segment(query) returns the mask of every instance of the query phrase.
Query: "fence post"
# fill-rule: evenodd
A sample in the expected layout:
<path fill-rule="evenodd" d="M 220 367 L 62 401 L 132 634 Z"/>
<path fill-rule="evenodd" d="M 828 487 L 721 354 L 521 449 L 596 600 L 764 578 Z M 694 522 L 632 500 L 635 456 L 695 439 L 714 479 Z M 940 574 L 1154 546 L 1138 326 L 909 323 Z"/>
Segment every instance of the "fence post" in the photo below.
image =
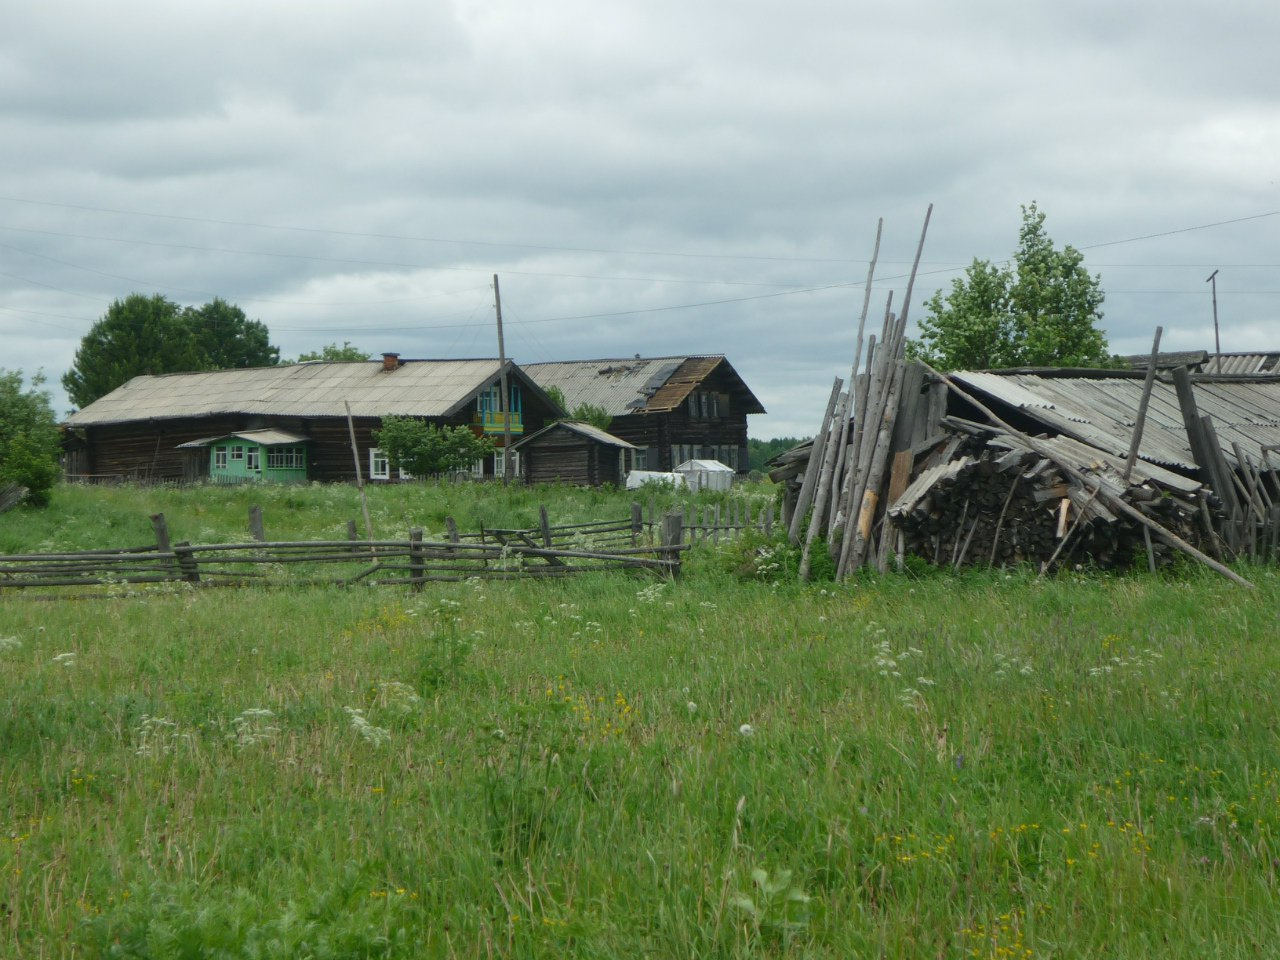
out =
<path fill-rule="evenodd" d="M 263 521 L 262 508 L 258 505 L 254 505 L 249 508 L 248 524 L 251 537 L 258 542 L 265 542 L 265 534 Z"/>
<path fill-rule="evenodd" d="M 422 579 L 425 574 L 425 566 L 423 552 L 423 529 L 415 528 L 409 532 L 410 552 L 410 577 L 414 582 L 410 585 L 413 592 L 421 592 L 424 585 Z"/>
<path fill-rule="evenodd" d="M 176 555 L 178 569 L 182 579 L 190 583 L 200 583 L 197 558 L 188 541 L 183 541 L 173 546 L 173 550 Z"/>
<path fill-rule="evenodd" d="M 638 546 L 640 533 L 642 532 L 643 524 L 643 511 L 640 503 L 633 501 L 631 505 L 631 542 L 633 547 Z"/>
<path fill-rule="evenodd" d="M 552 544 L 552 538 L 547 509 L 545 505 L 539 505 L 539 521 L 544 547 L 551 550 Z"/>
<path fill-rule="evenodd" d="M 661 544 L 664 549 L 663 552 L 666 559 L 675 561 L 675 565 L 669 568 L 672 579 L 678 579 L 680 574 L 681 552 L 677 549 L 670 549 L 681 547 L 683 539 L 684 517 L 680 511 L 671 511 L 664 516 L 662 524 Z"/>
<path fill-rule="evenodd" d="M 352 551 L 355 552 L 356 546 L 360 538 L 356 521 L 352 520 L 347 520 L 347 539 L 353 543 Z"/>
<path fill-rule="evenodd" d="M 158 552 L 170 552 L 171 548 L 170 540 L 165 517 L 163 513 L 157 513 L 150 516 L 156 538 L 156 548 Z"/>
<path fill-rule="evenodd" d="M 771 539 L 774 514 L 774 504 L 772 500 L 766 506 L 763 523 L 763 532 L 766 539 Z"/>

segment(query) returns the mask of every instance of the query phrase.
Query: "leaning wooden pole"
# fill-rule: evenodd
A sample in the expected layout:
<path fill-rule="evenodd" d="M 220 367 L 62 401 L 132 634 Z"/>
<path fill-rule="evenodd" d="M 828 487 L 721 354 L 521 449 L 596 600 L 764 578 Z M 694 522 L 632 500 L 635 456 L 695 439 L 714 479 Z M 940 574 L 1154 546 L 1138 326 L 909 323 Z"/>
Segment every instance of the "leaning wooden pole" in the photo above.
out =
<path fill-rule="evenodd" d="M 1237 584 L 1255 590 L 1255 585 L 1206 555 L 1165 527 L 1153 521 L 1118 496 L 1103 488 L 1098 496 L 1111 509 L 1119 512 L 1143 525 L 1167 543 L 1197 560 Z M 970 403 L 995 425 L 1019 440 L 1038 455 L 1053 462 L 1066 474 L 1086 488 L 1090 485 L 1087 476 L 1081 471 L 1030 436 L 1011 426 L 970 393 L 957 385 L 953 379 L 939 372 L 927 364 L 923 364 L 926 370 L 936 377 L 958 396 Z"/>
<path fill-rule="evenodd" d="M 812 546 L 820 529 L 824 526 L 826 514 L 831 498 L 831 483 L 838 451 L 841 445 L 838 441 L 838 435 L 847 434 L 848 424 L 848 411 L 852 395 L 851 391 L 841 394 L 832 426 L 832 434 L 827 441 L 817 491 L 815 495 L 809 524 L 804 542 L 799 570 L 799 580 L 806 583 L 809 578 Z"/>
<path fill-rule="evenodd" d="M 347 422 L 356 478 L 357 488 L 359 492 L 367 538 L 371 543 L 373 540 L 373 533 L 364 482 L 361 461 L 358 448 L 350 404 L 348 401 L 344 401 Z"/>
<path fill-rule="evenodd" d="M 844 381 L 836 377 L 819 433 L 814 437 L 807 466 L 801 488 L 797 498 L 788 533 L 788 539 L 793 544 L 799 544 L 800 531 L 811 501 L 825 451 L 825 446 L 834 410 L 840 396 Z"/>
<path fill-rule="evenodd" d="M 1162 327 L 1157 326 L 1136 417 L 1136 421 L 1128 455 L 1121 479 L 1127 484 L 1136 461 L 1144 429 L 1145 420 L 1155 377 Z"/>

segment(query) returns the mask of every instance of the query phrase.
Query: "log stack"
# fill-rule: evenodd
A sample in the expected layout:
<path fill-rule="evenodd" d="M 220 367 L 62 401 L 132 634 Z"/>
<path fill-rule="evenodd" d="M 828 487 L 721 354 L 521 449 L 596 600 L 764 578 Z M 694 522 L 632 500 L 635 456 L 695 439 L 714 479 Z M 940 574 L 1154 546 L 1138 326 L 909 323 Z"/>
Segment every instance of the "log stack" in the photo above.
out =
<path fill-rule="evenodd" d="M 1151 569 L 1171 562 L 1175 551 L 1161 540 L 1151 540 L 1143 525 L 1107 507 L 1101 491 L 1117 496 L 1152 520 L 1191 543 L 1217 549 L 1202 519 L 1208 507 L 1205 490 L 1196 482 L 1149 466 L 1135 473 L 1130 484 L 1122 481 L 1123 462 L 1091 447 L 1063 438 L 1036 438 L 1054 452 L 1055 459 L 1046 458 L 1009 434 L 946 417 L 943 426 L 968 435 L 954 456 L 924 469 L 888 510 L 890 521 L 901 533 L 901 552 L 939 566 L 1001 567 L 1030 563 L 1042 571 L 1086 565 L 1101 568 L 1127 567 L 1144 559 Z M 1066 473 L 1060 461 L 1074 463 L 1085 478 L 1084 483 Z"/>

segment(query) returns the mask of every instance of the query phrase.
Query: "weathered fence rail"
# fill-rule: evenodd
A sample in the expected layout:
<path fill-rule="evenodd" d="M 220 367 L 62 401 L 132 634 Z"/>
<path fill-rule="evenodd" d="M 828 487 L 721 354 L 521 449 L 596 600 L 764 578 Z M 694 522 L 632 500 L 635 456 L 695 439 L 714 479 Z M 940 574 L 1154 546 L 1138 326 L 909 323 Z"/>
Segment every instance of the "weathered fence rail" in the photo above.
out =
<path fill-rule="evenodd" d="M 455 524 L 447 523 L 449 540 L 428 542 L 420 529 L 411 530 L 407 539 L 357 540 L 267 541 L 196 545 L 185 542 L 171 544 L 163 515 L 153 517 L 157 542 L 153 545 L 107 550 L 0 556 L 0 589 L 56 588 L 173 582 L 208 584 L 277 580 L 288 583 L 406 585 L 419 590 L 425 583 L 485 579 L 552 578 L 593 571 L 638 570 L 678 577 L 684 545 L 681 525 L 666 522 L 658 542 L 633 521 L 550 527 L 543 511 L 540 527 L 523 530 L 491 530 L 468 536 L 457 534 Z"/>
<path fill-rule="evenodd" d="M 761 509 L 754 509 L 751 503 L 733 502 L 723 506 L 719 505 L 698 507 L 687 505 L 682 513 L 683 525 L 690 543 L 707 542 L 718 543 L 723 539 L 731 539 L 742 536 L 746 531 L 757 531 L 767 538 L 772 537 L 774 522 L 774 505 L 771 501 Z"/>

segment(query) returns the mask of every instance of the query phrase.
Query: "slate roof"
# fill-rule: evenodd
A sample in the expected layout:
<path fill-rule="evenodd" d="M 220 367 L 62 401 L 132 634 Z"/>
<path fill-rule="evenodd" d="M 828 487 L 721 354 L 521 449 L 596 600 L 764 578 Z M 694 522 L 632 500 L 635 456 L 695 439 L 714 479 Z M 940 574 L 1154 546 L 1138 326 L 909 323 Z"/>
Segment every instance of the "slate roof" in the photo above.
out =
<path fill-rule="evenodd" d="M 1143 384 L 1142 375 L 1108 375 L 1073 372 L 1068 376 L 1023 372 L 1002 373 L 963 371 L 951 375 L 964 386 L 1022 412 L 1052 430 L 1112 454 L 1125 456 L 1132 436 Z M 1192 381 L 1199 414 L 1211 416 L 1225 456 L 1230 464 L 1237 465 L 1231 443 L 1238 442 L 1248 459 L 1261 464 L 1263 447 L 1280 444 L 1280 377 L 1247 378 L 1194 375 Z M 1159 377 L 1154 383 L 1138 456 L 1146 461 L 1187 471 L 1196 470 L 1175 389 L 1168 377 Z"/>
<path fill-rule="evenodd" d="M 1188 367 L 1197 372 L 1250 375 L 1268 374 L 1280 376 L 1280 352 L 1243 352 L 1214 354 L 1208 351 L 1161 352 L 1157 354 L 1157 369 L 1164 370 L 1182 366 Z M 1149 363 L 1150 353 L 1130 355 L 1124 359 L 1135 369 L 1145 370 Z"/>
<path fill-rule="evenodd" d="M 318 417 L 346 417 L 346 401 L 355 417 L 409 416 L 442 417 L 455 413 L 499 377 L 498 359 L 405 360 L 394 370 L 384 371 L 382 361 L 318 362 L 245 369 L 138 376 L 68 418 L 67 426 L 80 427 L 144 420 L 184 418 L 234 414 Z M 508 364 L 518 383 L 537 389 L 514 365 Z"/>
<path fill-rule="evenodd" d="M 544 389 L 556 387 L 563 393 L 566 406 L 571 410 L 585 404 L 601 408 L 614 417 L 638 413 L 660 413 L 677 409 L 698 386 L 721 365 L 726 366 L 748 398 L 745 413 L 764 413 L 764 409 L 723 355 L 701 355 L 646 358 L 607 359 L 525 364 L 521 368 Z"/>

